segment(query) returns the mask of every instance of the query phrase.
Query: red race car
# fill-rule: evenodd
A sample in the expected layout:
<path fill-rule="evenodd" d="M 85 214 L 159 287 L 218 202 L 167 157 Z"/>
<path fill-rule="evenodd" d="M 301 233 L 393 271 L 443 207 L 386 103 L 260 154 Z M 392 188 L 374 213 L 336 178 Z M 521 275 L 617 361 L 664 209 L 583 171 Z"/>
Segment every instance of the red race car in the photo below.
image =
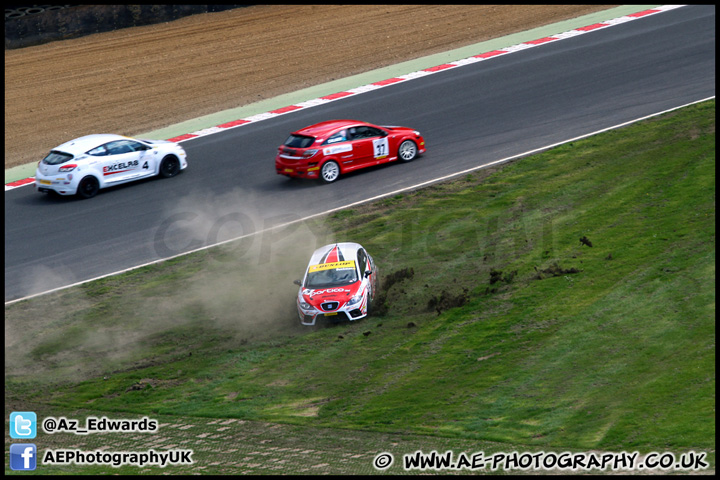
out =
<path fill-rule="evenodd" d="M 419 132 L 410 128 L 397 126 L 379 126 L 355 120 L 331 120 L 309 126 L 292 133 L 278 151 L 276 158 L 276 173 L 290 177 L 314 179 L 327 183 L 335 182 L 340 175 L 355 170 L 398 160 L 409 162 L 426 151 L 424 139 Z"/>
<path fill-rule="evenodd" d="M 330 244 L 315 250 L 310 260 L 303 279 L 293 281 L 300 286 L 297 298 L 298 314 L 302 325 L 316 326 L 316 321 L 334 323 L 358 320 L 365 317 L 369 314 L 379 286 L 379 276 L 378 269 L 373 259 L 360 244 L 349 242 Z"/>

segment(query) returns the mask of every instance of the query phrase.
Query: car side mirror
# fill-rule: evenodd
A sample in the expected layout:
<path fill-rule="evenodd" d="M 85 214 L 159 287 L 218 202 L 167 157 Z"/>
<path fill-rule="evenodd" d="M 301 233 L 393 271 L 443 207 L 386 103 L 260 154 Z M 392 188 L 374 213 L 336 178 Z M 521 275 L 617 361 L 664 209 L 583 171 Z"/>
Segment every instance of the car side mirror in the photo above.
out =
<path fill-rule="evenodd" d="M 294 280 L 293 282 L 295 285 L 302 286 L 302 284 L 300 280 Z"/>
<path fill-rule="evenodd" d="M 368 277 L 372 275 L 372 271 L 370 270 L 366 270 L 365 273 L 365 277 Z"/>

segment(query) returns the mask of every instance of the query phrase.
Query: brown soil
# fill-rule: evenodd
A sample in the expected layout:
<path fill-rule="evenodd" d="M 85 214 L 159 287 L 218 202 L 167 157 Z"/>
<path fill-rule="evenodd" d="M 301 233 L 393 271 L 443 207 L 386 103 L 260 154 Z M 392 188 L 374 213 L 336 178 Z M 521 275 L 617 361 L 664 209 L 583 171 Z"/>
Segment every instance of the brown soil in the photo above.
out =
<path fill-rule="evenodd" d="M 163 24 L 132 28 L 5 52 L 5 168 L 39 160 L 51 148 L 71 138 L 91 133 L 111 132 L 132 135 L 161 128 L 178 122 L 408 60 L 434 54 L 612 7 L 607 5 L 543 5 L 521 6 L 463 5 L 349 5 L 294 6 L 260 5 L 222 12 L 196 15 Z"/>

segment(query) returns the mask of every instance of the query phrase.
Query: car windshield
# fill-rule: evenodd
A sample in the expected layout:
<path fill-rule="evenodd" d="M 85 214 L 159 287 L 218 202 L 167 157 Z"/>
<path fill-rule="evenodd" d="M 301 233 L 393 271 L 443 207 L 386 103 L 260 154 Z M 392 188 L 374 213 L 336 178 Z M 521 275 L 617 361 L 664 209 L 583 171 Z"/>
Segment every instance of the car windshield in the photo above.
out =
<path fill-rule="evenodd" d="M 58 165 L 69 161 L 73 159 L 73 155 L 66 153 L 58 151 L 52 151 L 43 159 L 43 163 L 50 165 Z"/>
<path fill-rule="evenodd" d="M 291 134 L 285 142 L 284 145 L 289 147 L 296 148 L 306 148 L 313 144 L 316 138 L 312 137 L 299 135 L 293 135 Z"/>
<path fill-rule="evenodd" d="M 344 261 L 314 265 L 309 267 L 305 284 L 305 288 L 326 288 L 351 284 L 357 282 L 357 274 L 354 261 Z"/>

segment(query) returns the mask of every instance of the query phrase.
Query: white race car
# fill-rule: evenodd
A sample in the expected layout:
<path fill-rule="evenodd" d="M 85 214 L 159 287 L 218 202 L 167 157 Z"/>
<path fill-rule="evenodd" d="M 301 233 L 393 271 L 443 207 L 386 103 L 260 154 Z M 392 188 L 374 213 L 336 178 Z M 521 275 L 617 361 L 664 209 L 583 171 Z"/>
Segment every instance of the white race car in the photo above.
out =
<path fill-rule="evenodd" d="M 113 134 L 92 134 L 72 140 L 56 147 L 42 160 L 38 164 L 35 177 L 35 185 L 38 191 L 46 193 L 55 192 L 61 195 L 77 195 L 83 198 L 90 198 L 96 195 L 100 189 L 153 176 L 172 177 L 187 167 L 187 155 L 183 148 L 175 142 L 160 140 L 141 140 Z"/>
<path fill-rule="evenodd" d="M 360 244 L 347 242 L 327 245 L 318 249 L 313 253 L 304 277 L 302 281 L 296 280 L 295 283 L 300 286 L 297 299 L 298 314 L 302 324 L 313 326 L 321 318 L 334 323 L 346 320 L 352 321 L 367 317 L 379 286 L 378 270 L 372 258 Z"/>

